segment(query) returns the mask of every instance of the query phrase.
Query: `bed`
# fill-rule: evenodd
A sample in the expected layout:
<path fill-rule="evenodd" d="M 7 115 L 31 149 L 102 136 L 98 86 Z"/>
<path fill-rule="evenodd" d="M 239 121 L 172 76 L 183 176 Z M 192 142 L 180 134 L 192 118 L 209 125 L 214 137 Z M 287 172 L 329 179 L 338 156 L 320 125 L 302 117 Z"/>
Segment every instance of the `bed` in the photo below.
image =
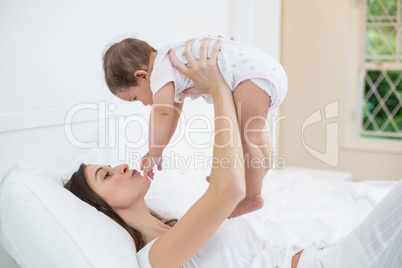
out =
<path fill-rule="evenodd" d="M 107 164 L 115 165 L 121 162 L 116 161 L 118 152 L 113 149 L 91 149 L 76 157 L 75 161 L 55 163 L 48 165 L 32 167 L 19 165 L 15 167 L 3 178 L 0 190 L 0 237 L 2 244 L 0 248 L 0 267 L 138 267 L 135 255 L 135 248 L 128 234 L 122 228 L 102 214 L 77 199 L 62 187 L 62 182 L 69 177 L 81 162 Z M 293 245 L 303 247 L 314 241 L 335 242 L 359 224 L 379 201 L 385 196 L 396 183 L 388 181 L 368 181 L 359 183 L 312 174 L 295 169 L 287 172 L 271 170 L 265 179 L 263 187 L 264 207 L 259 211 L 243 216 L 246 220 L 250 222 L 261 237 L 269 240 L 273 243 L 287 247 Z M 156 172 L 156 177 L 146 198 L 148 206 L 163 215 L 179 218 L 203 193 L 209 185 L 204 178 L 209 173 L 208 169 L 193 165 L 185 170 L 167 167 L 161 172 Z"/>

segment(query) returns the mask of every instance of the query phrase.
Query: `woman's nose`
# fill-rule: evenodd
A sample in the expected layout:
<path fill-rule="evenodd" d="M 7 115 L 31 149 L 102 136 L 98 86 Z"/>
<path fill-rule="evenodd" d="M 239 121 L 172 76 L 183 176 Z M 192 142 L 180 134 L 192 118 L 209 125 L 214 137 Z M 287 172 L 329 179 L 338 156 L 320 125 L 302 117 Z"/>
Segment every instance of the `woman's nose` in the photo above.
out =
<path fill-rule="evenodd" d="M 129 167 L 128 168 L 128 164 L 123 164 L 116 167 L 116 169 L 120 172 L 124 174 L 124 173 L 128 171 Z"/>

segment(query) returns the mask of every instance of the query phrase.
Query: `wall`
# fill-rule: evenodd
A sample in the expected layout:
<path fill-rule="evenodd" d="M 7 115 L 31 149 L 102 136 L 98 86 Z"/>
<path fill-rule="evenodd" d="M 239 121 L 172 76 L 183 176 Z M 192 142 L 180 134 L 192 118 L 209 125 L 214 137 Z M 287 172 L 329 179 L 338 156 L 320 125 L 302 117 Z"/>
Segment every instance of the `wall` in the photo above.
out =
<path fill-rule="evenodd" d="M 286 99 L 281 108 L 281 114 L 287 117 L 281 123 L 280 132 L 279 155 L 286 159 L 287 165 L 332 170 L 353 172 L 353 180 L 396 180 L 402 178 L 402 142 L 381 142 L 370 140 L 364 140 L 357 138 L 355 129 L 359 107 L 359 66 L 361 66 L 364 41 L 361 34 L 364 29 L 364 15 L 365 1 L 357 0 L 330 0 L 326 1 L 310 0 L 303 1 L 285 0 L 283 4 L 282 17 L 282 50 L 281 59 L 289 79 L 289 91 Z M 317 117 L 317 122 L 313 124 L 306 123 L 308 118 L 318 110 L 321 111 L 321 120 Z M 325 153 L 332 149 L 331 145 L 335 145 L 332 156 L 326 159 Z M 339 112 L 331 118 L 325 118 L 325 112 Z M 329 132 L 334 135 L 327 139 Z M 304 123 L 305 123 L 304 133 L 302 137 Z"/>
<path fill-rule="evenodd" d="M 226 37 L 235 36 L 239 41 L 256 46 L 279 59 L 280 39 L 280 0 L 191 1 L 179 0 L 165 1 L 161 0 L 139 1 L 118 0 L 114 1 L 52 1 L 40 0 L 32 3 L 21 0 L 10 1 L 0 1 L 0 33 L 2 40 L 0 45 L 0 149 L 2 153 L 0 157 L 0 177 L 17 163 L 29 165 L 43 165 L 61 161 L 69 161 L 88 147 L 116 147 L 122 139 L 132 144 L 146 137 L 146 129 L 137 127 L 136 119 L 126 121 L 120 129 L 118 125 L 118 117 L 139 114 L 141 122 L 148 121 L 149 109 L 138 103 L 125 103 L 111 95 L 104 82 L 102 75 L 102 54 L 108 44 L 126 37 L 136 37 L 144 39 L 156 48 L 166 44 L 201 35 L 222 35 Z M 212 119 L 212 107 L 200 101 L 190 102 L 184 108 L 183 113 L 191 115 L 201 110 Z M 72 124 L 64 124 L 70 110 L 81 107 L 72 117 Z M 84 145 L 72 142 L 70 135 L 77 141 L 86 142 Z M 146 148 L 142 143 L 138 147 L 142 154 Z M 125 154 L 120 161 L 128 160 Z M 128 131 L 133 128 L 138 131 Z"/>
<path fill-rule="evenodd" d="M 207 1 L 203 3 L 179 0 L 167 1 L 126 1 L 122 0 L 112 1 L 52 1 L 42 0 L 34 2 L 18 1 L 1 1 L 0 30 L 2 37 L 0 55 L 2 62 L 0 71 L 2 78 L 2 88 L 0 102 L 0 114 L 17 113 L 40 110 L 56 110 L 69 107 L 78 102 L 88 101 L 92 102 L 102 99 L 112 99 L 102 80 L 101 59 L 106 45 L 124 37 L 134 36 L 144 39 L 157 48 L 167 43 L 189 38 L 195 35 L 213 34 L 227 34 L 229 29 L 229 1 Z M 204 19 L 207 14 L 215 20 Z M 208 8 L 213 4 L 215 9 Z"/>
<path fill-rule="evenodd" d="M 230 28 L 229 1 L 186 1 L 182 0 L 164 1 L 153 0 L 147 1 L 50 1 L 42 0 L 33 2 L 19 0 L 15 1 L 0 1 L 0 32 L 2 40 L 0 44 L 0 123 L 1 175 L 15 163 L 33 164 L 45 163 L 63 155 L 68 151 L 82 151 L 67 140 L 63 125 L 66 114 L 74 105 L 86 103 L 98 105 L 99 101 L 107 105 L 113 103 L 119 108 L 114 112 L 101 112 L 99 107 L 77 112 L 73 119 L 73 132 L 83 141 L 97 141 L 100 134 L 98 117 L 139 114 L 146 118 L 150 110 L 139 104 L 124 103 L 113 96 L 106 87 L 102 75 L 102 54 L 108 44 L 126 37 L 136 37 L 144 39 L 157 48 L 165 44 L 187 39 L 197 35 L 216 34 L 228 35 Z"/>

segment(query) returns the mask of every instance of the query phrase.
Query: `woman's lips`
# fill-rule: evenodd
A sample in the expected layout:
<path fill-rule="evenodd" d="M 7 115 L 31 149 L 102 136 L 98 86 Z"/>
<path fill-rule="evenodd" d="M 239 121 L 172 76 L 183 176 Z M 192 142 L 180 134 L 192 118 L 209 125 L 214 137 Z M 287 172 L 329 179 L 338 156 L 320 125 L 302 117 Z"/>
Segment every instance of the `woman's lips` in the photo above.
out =
<path fill-rule="evenodd" d="M 132 171 L 132 176 L 134 176 L 137 172 L 138 174 L 138 171 L 134 169 Z"/>

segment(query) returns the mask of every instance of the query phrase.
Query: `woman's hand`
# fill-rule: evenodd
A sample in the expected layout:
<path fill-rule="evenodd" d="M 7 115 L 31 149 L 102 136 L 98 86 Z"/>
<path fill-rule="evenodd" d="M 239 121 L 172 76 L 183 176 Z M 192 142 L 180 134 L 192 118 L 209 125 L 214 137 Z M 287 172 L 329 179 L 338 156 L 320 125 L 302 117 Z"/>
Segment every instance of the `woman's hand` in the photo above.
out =
<path fill-rule="evenodd" d="M 227 85 L 217 65 L 217 58 L 221 43 L 221 41 L 217 40 L 213 47 L 210 58 L 208 58 L 208 46 L 211 39 L 204 39 L 200 48 L 200 60 L 196 59 L 192 52 L 192 45 L 194 41 L 189 41 L 186 45 L 185 52 L 185 56 L 190 66 L 185 65 L 177 59 L 173 50 L 170 51 L 169 56 L 173 66 L 189 78 L 194 82 L 194 88 L 188 89 L 184 93 L 197 95 L 204 94 L 210 94 L 213 96 L 221 90 L 227 89 L 230 90 Z"/>

